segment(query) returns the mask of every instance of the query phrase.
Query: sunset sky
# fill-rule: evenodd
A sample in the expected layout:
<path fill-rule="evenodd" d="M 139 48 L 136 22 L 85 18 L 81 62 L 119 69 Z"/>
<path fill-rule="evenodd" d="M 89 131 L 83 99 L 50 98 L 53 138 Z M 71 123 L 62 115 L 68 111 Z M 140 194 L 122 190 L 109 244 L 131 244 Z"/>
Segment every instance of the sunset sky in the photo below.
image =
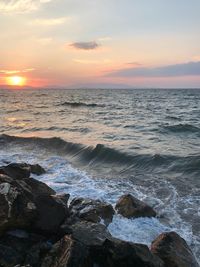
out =
<path fill-rule="evenodd" d="M 0 52 L 0 85 L 9 84 L 10 78 L 14 76 L 15 81 L 21 77 L 26 85 L 37 86 L 79 87 L 84 86 L 105 87 L 109 85 L 113 87 L 127 86 L 136 87 L 200 87 L 200 0 L 194 0 L 86 0 L 0 0 L 0 27 L 1 31 Z"/>

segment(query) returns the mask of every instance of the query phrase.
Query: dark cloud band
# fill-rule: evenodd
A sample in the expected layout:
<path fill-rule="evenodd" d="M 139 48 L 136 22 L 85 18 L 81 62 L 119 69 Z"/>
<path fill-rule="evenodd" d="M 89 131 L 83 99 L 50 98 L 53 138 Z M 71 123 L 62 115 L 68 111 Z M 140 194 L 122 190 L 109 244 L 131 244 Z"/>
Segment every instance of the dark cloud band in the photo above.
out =
<path fill-rule="evenodd" d="M 97 42 L 93 41 L 89 42 L 75 42 L 69 45 L 77 49 L 86 50 L 92 50 L 96 49 L 100 46 Z"/>
<path fill-rule="evenodd" d="M 115 71 L 111 72 L 105 76 L 114 77 L 166 77 L 187 76 L 199 76 L 200 74 L 200 61 L 198 62 L 191 62 L 179 64 L 169 65 L 160 67 L 152 68 L 144 68 L 138 67 L 122 69 Z"/>

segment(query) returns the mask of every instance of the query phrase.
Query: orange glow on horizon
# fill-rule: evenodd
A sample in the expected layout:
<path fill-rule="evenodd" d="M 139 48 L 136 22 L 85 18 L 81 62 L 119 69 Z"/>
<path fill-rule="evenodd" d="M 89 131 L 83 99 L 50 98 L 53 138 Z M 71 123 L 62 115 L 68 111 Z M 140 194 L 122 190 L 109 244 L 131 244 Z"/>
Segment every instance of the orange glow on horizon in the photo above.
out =
<path fill-rule="evenodd" d="M 6 82 L 8 85 L 15 86 L 24 86 L 26 83 L 26 78 L 21 76 L 8 76 L 10 77 L 6 77 Z"/>

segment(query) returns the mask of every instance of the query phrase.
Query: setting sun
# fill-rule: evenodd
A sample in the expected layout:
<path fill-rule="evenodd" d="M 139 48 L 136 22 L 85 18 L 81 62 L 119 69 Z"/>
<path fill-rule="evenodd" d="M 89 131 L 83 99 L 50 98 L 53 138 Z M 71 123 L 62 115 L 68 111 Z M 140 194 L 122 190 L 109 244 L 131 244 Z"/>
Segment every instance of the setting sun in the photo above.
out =
<path fill-rule="evenodd" d="M 26 82 L 26 78 L 21 76 L 11 76 L 6 78 L 7 82 L 8 85 L 17 86 L 24 86 Z"/>

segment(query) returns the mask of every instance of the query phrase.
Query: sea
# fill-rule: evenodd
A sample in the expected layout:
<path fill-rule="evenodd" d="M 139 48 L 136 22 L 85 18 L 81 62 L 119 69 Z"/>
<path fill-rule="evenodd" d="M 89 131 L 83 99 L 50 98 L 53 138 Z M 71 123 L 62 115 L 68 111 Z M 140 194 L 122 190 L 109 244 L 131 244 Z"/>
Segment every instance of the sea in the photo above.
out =
<path fill-rule="evenodd" d="M 51 89 L 22 89 L 18 90 L 6 89 L 0 89 L 0 165 L 4 165 L 10 162 L 18 162 L 39 163 L 48 171 L 45 175 L 33 177 L 46 183 L 60 193 L 70 193 L 71 198 L 78 196 L 102 200 L 114 205 L 121 195 L 129 193 L 152 206 L 157 212 L 157 218 L 147 218 L 127 219 L 115 214 L 113 221 L 108 228 L 112 236 L 125 240 L 149 245 L 162 232 L 175 231 L 186 240 L 198 260 L 200 260 L 200 90 L 196 89 L 95 89 Z"/>

